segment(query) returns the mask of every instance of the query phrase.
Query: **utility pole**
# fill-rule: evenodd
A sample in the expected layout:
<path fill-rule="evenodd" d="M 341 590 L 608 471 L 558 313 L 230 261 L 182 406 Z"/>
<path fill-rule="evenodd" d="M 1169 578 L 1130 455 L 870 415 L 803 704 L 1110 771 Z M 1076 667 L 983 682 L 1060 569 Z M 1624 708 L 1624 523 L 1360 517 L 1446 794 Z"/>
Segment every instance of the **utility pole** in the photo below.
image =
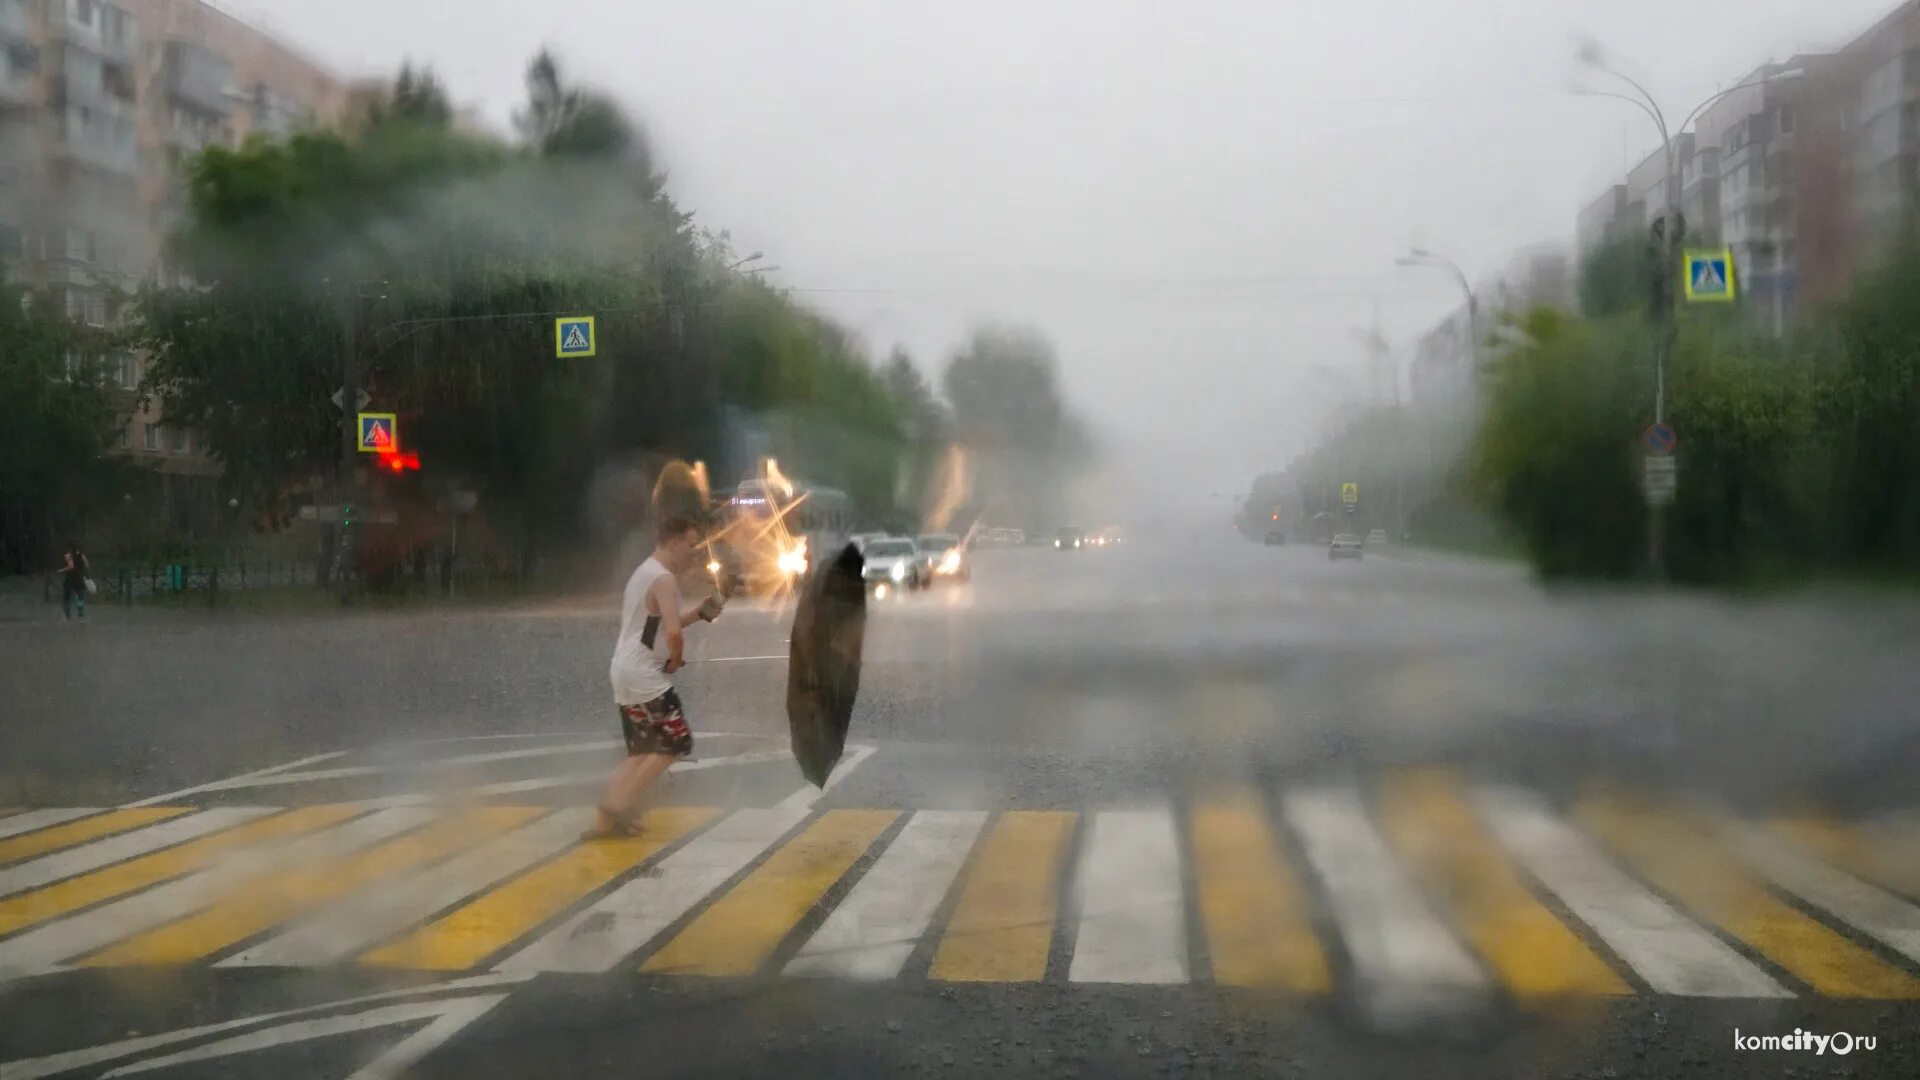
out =
<path fill-rule="evenodd" d="M 352 560 L 352 527 L 354 523 L 359 454 L 358 403 L 360 388 L 360 374 L 357 351 L 357 321 L 359 298 L 357 287 L 350 286 L 342 291 L 343 306 L 342 315 L 343 346 L 342 363 L 342 459 L 339 471 L 339 519 L 332 572 L 341 605 L 350 601 L 350 568 Z"/>

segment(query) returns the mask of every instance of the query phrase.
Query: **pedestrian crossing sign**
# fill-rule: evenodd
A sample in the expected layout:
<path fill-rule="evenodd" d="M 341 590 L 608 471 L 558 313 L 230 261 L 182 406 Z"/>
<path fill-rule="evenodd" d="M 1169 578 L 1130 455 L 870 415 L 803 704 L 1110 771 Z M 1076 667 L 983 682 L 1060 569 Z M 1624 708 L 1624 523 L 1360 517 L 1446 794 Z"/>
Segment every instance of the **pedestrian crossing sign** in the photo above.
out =
<path fill-rule="evenodd" d="M 1733 263 L 1730 248 L 1691 250 L 1686 251 L 1683 267 L 1685 293 L 1688 302 L 1729 302 L 1735 299 L 1735 289 Z"/>
<path fill-rule="evenodd" d="M 396 453 L 399 448 L 397 421 L 394 413 L 371 413 L 358 413 L 358 451 L 365 453 Z"/>
<path fill-rule="evenodd" d="M 1342 503 L 1349 506 L 1357 504 L 1358 500 L 1358 483 L 1349 481 L 1342 484 Z"/>
<path fill-rule="evenodd" d="M 591 357 L 596 355 L 595 320 L 593 316 L 569 316 L 556 319 L 555 326 L 556 357 Z"/>

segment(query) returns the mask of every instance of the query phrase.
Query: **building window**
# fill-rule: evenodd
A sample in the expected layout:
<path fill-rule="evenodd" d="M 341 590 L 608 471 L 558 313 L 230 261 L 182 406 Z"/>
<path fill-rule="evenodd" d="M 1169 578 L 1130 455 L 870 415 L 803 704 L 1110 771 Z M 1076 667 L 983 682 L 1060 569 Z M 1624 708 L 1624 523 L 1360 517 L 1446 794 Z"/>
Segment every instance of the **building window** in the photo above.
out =
<path fill-rule="evenodd" d="M 159 426 L 154 424 L 146 424 L 144 428 L 143 444 L 145 450 L 158 452 L 161 448 L 161 432 Z"/>
<path fill-rule="evenodd" d="M 131 390 L 137 388 L 138 380 L 137 360 L 130 354 L 122 353 L 116 356 L 113 362 L 115 380 L 121 388 Z"/>
<path fill-rule="evenodd" d="M 174 452 L 183 454 L 189 452 L 190 442 L 189 432 L 183 428 L 177 428 L 170 431 L 171 439 L 171 447 Z"/>
<path fill-rule="evenodd" d="M 118 444 L 119 448 L 124 450 L 132 448 L 132 442 L 131 423 L 121 428 L 118 437 Z"/>

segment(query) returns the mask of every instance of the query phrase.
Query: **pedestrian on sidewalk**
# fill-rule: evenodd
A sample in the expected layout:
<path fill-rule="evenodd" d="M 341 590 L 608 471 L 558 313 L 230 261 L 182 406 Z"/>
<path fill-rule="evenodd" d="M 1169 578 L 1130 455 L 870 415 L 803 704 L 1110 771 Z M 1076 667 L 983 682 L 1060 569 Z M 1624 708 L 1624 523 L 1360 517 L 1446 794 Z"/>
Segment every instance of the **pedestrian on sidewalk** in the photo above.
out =
<path fill-rule="evenodd" d="M 683 611 L 676 576 L 696 567 L 703 546 L 700 524 L 686 516 L 670 515 L 659 521 L 653 553 L 633 573 L 624 590 L 622 622 L 610 666 L 610 679 L 628 755 L 615 772 L 598 804 L 595 823 L 586 838 L 637 835 L 638 804 L 646 791 L 676 760 L 692 752 L 692 736 L 671 676 L 684 665 L 684 631 L 691 623 L 716 619 L 724 602 L 717 593 Z"/>
<path fill-rule="evenodd" d="M 65 552 L 62 570 L 62 597 L 63 617 L 69 621 L 76 617 L 85 621 L 89 571 L 88 560 L 77 541 L 70 539 Z"/>

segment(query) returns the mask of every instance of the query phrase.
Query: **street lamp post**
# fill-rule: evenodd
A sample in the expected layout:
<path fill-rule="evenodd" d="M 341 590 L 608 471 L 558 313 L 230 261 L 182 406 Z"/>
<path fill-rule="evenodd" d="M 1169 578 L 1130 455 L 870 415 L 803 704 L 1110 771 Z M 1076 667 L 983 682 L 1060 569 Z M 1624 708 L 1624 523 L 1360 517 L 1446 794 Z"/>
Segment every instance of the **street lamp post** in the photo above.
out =
<path fill-rule="evenodd" d="M 1461 289 L 1467 304 L 1469 347 L 1469 362 L 1477 374 L 1480 362 L 1480 337 L 1477 295 L 1463 269 L 1455 261 L 1422 248 L 1416 247 L 1395 262 L 1399 266 L 1438 266 L 1450 271 Z"/>
<path fill-rule="evenodd" d="M 764 252 L 760 251 L 756 251 L 726 266 L 725 270 L 730 272 L 747 263 L 759 260 L 764 257 Z"/>
<path fill-rule="evenodd" d="M 1653 121 L 1660 137 L 1664 160 L 1666 216 L 1652 224 L 1654 240 L 1660 247 L 1655 294 L 1659 302 L 1660 331 L 1656 342 L 1654 423 L 1665 422 L 1665 370 L 1677 337 L 1677 306 L 1673 276 L 1680 270 L 1685 232 L 1682 181 L 1677 162 L 1675 142 L 1708 107 L 1733 92 L 1801 76 L 1801 69 L 1785 69 L 1721 90 L 1705 98 L 1688 113 L 1677 128 L 1670 128 L 1663 110 L 1652 94 L 1639 82 L 1610 65 L 1598 45 L 1587 42 L 1576 55 L 1580 64 L 1625 82 L 1633 94 L 1578 88 L 1574 91 L 1580 95 L 1611 98 L 1635 105 Z M 1664 504 L 1654 503 L 1649 508 L 1648 549 L 1649 561 L 1656 573 L 1665 573 Z"/>

